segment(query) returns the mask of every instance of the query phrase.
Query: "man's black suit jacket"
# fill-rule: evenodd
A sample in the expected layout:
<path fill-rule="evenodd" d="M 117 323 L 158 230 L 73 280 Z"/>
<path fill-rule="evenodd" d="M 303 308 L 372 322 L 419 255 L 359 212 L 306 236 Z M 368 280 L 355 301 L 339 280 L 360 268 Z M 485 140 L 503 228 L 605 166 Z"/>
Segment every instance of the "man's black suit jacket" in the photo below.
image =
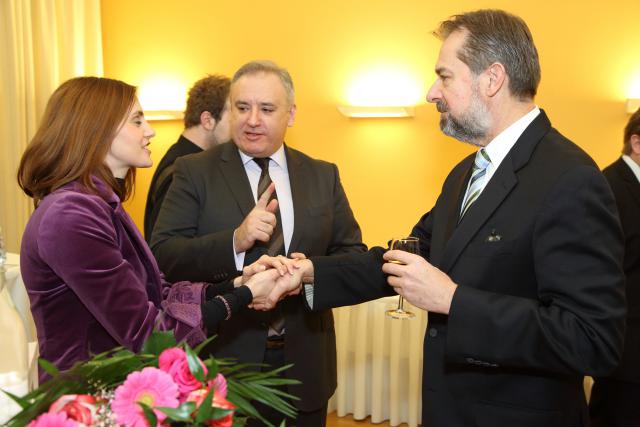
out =
<path fill-rule="evenodd" d="M 481 195 L 458 224 L 458 215 L 474 158 L 471 154 L 455 167 L 447 178 L 434 208 L 417 223 L 411 234 L 420 238 L 422 255 L 458 284 L 448 316 L 430 313 L 423 349 L 423 425 L 431 427 L 487 426 L 495 427 L 586 426 L 589 422 L 582 384 L 583 374 L 609 373 L 617 364 L 622 346 L 625 309 L 622 237 L 614 200 L 607 182 L 589 156 L 554 129 L 542 111 L 520 137 L 498 168 Z M 391 293 L 381 270 L 383 248 L 374 248 L 364 255 L 312 258 L 315 268 L 314 309 L 353 304 Z"/>
<path fill-rule="evenodd" d="M 640 383 L 640 183 L 628 165 L 621 158 L 603 170 L 604 174 L 612 188 L 616 201 L 625 239 L 624 271 L 626 276 L 627 313 L 627 321 L 623 356 L 620 365 L 611 376 L 623 381 Z"/>
<path fill-rule="evenodd" d="M 233 232 L 255 205 L 249 182 L 237 148 L 233 143 L 226 143 L 204 152 L 176 160 L 173 182 L 166 196 L 153 233 L 152 248 L 161 269 L 171 281 L 185 280 L 196 281 L 220 281 L 237 275 L 233 251 Z M 307 255 L 327 255 L 366 251 L 366 247 L 362 242 L 360 229 L 354 217 L 339 178 L 337 167 L 333 164 L 313 159 L 298 151 L 285 146 L 294 210 L 294 230 L 288 253 L 301 252 Z M 287 363 L 295 363 L 286 376 L 301 380 L 303 385 L 290 387 L 289 391 L 301 399 L 293 403 L 303 411 L 317 410 L 326 402 L 336 388 L 335 334 L 331 309 L 310 312 L 305 309 L 302 296 L 288 297 L 280 303 L 285 314 L 285 356 Z M 219 336 L 213 342 L 215 356 L 232 357 L 242 362 L 262 363 L 266 344 L 269 313 L 247 310 L 221 325 L 218 331 L 208 331 Z"/>

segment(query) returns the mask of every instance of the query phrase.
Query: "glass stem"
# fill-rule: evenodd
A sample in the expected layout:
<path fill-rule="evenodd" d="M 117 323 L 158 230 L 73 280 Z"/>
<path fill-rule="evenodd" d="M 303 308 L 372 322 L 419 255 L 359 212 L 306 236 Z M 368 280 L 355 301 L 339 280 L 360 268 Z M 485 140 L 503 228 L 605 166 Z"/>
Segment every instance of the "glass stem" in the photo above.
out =
<path fill-rule="evenodd" d="M 399 299 L 397 311 L 401 312 L 405 311 L 404 310 L 403 306 L 404 300 L 403 296 L 399 296 Z"/>

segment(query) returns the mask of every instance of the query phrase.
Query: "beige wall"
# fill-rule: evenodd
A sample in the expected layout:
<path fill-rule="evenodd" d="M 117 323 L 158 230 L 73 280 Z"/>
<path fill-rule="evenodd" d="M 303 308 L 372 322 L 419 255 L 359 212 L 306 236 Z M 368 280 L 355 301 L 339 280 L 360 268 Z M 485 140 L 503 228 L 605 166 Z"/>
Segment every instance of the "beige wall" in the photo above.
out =
<path fill-rule="evenodd" d="M 287 143 L 313 156 L 337 163 L 352 206 L 368 244 L 381 244 L 391 237 L 407 234 L 417 219 L 433 205 L 447 173 L 471 148 L 440 134 L 435 107 L 423 103 L 416 108 L 416 117 L 408 119 L 349 120 L 338 113 L 335 106 L 345 100 L 348 84 L 359 72 L 381 65 L 395 65 L 422 79 L 422 100 L 434 77 L 433 68 L 440 44 L 430 33 L 439 21 L 456 12 L 485 7 L 503 8 L 521 16 L 529 23 L 540 53 L 543 73 L 537 103 L 546 110 L 556 128 L 584 148 L 604 167 L 618 156 L 621 143 L 621 130 L 628 119 L 623 104 L 634 78 L 640 78 L 640 32 L 637 27 L 640 5 L 638 0 L 588 1 L 515 1 L 451 0 L 445 3 L 422 0 L 326 0 L 318 3 L 301 0 L 241 1 L 188 0 L 174 1 L 142 0 L 103 0 L 102 9 L 105 75 L 138 85 L 157 76 L 172 76 L 188 84 L 208 73 L 232 74 L 237 67 L 251 59 L 272 59 L 289 69 L 296 85 L 298 112 L 295 126 L 288 132 Z M 180 122 L 154 122 L 157 135 L 152 142 L 155 163 L 183 130 Z M 141 227 L 145 201 L 152 170 L 139 170 L 137 193 L 127 208 Z"/>

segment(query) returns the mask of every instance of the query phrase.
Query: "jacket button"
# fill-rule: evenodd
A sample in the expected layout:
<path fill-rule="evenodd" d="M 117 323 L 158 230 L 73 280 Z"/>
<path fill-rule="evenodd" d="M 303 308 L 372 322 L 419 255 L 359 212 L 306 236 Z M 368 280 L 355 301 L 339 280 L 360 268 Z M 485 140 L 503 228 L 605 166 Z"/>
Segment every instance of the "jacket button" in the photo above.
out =
<path fill-rule="evenodd" d="M 438 333 L 437 329 L 435 328 L 431 328 L 430 327 L 429 332 L 430 337 L 434 338 L 437 337 Z"/>
<path fill-rule="evenodd" d="M 475 364 L 476 362 L 476 360 L 472 358 L 468 357 L 470 358 L 466 358 L 466 362 L 470 364 Z"/>

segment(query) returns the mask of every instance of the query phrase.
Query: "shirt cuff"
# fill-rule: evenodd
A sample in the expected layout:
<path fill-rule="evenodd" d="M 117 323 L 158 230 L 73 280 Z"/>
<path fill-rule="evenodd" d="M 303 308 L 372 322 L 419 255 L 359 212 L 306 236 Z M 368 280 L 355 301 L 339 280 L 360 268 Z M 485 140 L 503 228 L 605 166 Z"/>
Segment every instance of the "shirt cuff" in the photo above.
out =
<path fill-rule="evenodd" d="M 244 264 L 245 252 L 236 253 L 235 242 L 235 235 L 236 231 L 234 231 L 232 241 L 232 248 L 236 267 L 237 271 L 242 271 L 243 269 Z"/>
<path fill-rule="evenodd" d="M 309 309 L 313 309 L 314 284 L 312 283 L 310 284 L 305 284 L 303 285 L 305 298 Z"/>

